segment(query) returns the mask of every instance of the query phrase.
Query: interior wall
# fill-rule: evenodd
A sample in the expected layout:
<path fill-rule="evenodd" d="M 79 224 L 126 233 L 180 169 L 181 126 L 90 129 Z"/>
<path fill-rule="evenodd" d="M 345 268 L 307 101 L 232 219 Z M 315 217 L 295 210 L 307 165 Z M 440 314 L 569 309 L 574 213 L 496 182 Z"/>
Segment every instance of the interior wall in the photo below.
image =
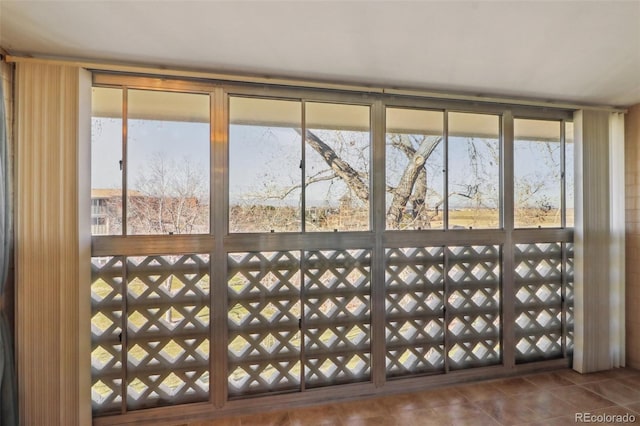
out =
<path fill-rule="evenodd" d="M 89 208 L 88 177 L 78 167 L 79 161 L 86 165 L 90 133 L 89 119 L 84 112 L 89 110 L 91 80 L 88 72 L 77 67 L 39 64 L 17 64 L 15 76 L 16 86 L 16 169 L 15 183 L 16 297 L 16 363 L 20 398 L 19 402 L 21 425 L 49 425 L 79 426 L 91 424 L 90 399 L 90 378 L 81 372 L 89 372 L 89 299 L 88 286 L 82 285 L 90 279 L 89 262 L 90 239 L 80 229 L 88 229 Z"/>
<path fill-rule="evenodd" d="M 626 331 L 626 355 L 627 365 L 636 368 L 640 368 L 640 312 L 637 308 L 640 304 L 640 258 L 640 103 L 630 108 L 625 120 L 625 166 L 626 174 L 625 181 L 626 203 Z"/>

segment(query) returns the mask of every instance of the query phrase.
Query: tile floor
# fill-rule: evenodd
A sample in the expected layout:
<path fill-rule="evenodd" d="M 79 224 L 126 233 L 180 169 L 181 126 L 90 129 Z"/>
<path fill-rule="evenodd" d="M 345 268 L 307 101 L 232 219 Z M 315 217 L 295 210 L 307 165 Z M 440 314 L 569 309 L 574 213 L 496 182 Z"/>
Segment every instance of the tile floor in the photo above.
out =
<path fill-rule="evenodd" d="M 300 426 L 332 425 L 343 426 L 379 425 L 418 426 L 436 425 L 440 426 L 485 425 L 532 425 L 549 426 L 575 424 L 575 413 L 586 412 L 596 415 L 616 415 L 633 414 L 640 425 L 640 371 L 631 369 L 617 369 L 612 371 L 581 375 L 571 370 L 564 370 L 482 382 L 427 391 L 334 404 L 254 415 L 188 423 L 184 426 L 261 426 L 265 425 Z M 622 424 L 613 422 L 600 424 Z"/>

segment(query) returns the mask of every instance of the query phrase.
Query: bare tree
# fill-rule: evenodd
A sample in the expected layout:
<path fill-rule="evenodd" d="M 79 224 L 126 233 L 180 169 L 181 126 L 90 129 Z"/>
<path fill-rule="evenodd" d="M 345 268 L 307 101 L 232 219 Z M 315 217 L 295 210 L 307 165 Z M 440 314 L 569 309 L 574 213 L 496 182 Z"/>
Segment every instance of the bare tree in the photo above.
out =
<path fill-rule="evenodd" d="M 455 205 L 459 212 L 454 214 L 454 224 L 484 225 L 498 221 L 500 145 L 495 138 L 460 138 L 456 150 L 457 160 L 465 164 L 458 164 L 455 176 L 449 175 L 449 189 L 447 194 L 443 193 L 442 176 L 444 172 L 442 158 L 432 158 L 436 151 L 442 156 L 442 136 L 434 135 L 387 134 L 387 186 L 386 191 L 389 195 L 386 215 L 387 229 L 414 228 L 430 228 L 433 220 L 442 220 L 441 208 L 448 196 L 450 206 Z M 338 204 L 327 204 L 326 208 L 315 207 L 310 210 L 308 202 L 306 216 L 308 229 L 313 229 L 315 222 L 328 221 L 346 207 L 352 206 L 354 201 L 367 205 L 370 198 L 369 175 L 369 146 L 360 153 L 362 147 L 358 144 L 349 143 L 349 131 L 318 132 L 307 130 L 304 138 L 307 148 L 307 163 L 311 151 L 316 153 L 316 166 L 313 170 L 307 164 L 307 174 L 301 183 L 287 184 L 277 178 L 272 178 L 270 184 L 263 184 L 248 198 L 264 203 L 242 206 L 232 206 L 232 216 L 240 223 L 246 221 L 245 229 L 250 230 L 252 222 L 267 217 L 271 225 L 278 223 L 281 229 L 298 230 L 300 210 L 291 204 L 291 195 L 300 194 L 305 190 L 308 197 L 310 187 L 324 184 L 329 192 L 336 182 L 342 194 L 326 195 L 326 199 Z M 546 191 L 544 182 L 552 181 L 555 177 L 544 171 L 537 182 L 516 182 L 516 189 L 536 204 L 540 213 L 549 208 L 539 191 Z M 286 206 L 276 205 L 284 200 L 289 200 Z M 269 173 L 265 172 L 265 180 L 270 181 Z M 277 204 L 272 206 L 268 200 L 273 200 Z M 302 135 L 300 129 L 291 129 Z M 292 174 L 291 182 L 296 182 Z M 319 166 L 318 160 L 325 166 Z M 433 178 L 435 183 L 427 181 Z"/>
<path fill-rule="evenodd" d="M 202 169 L 196 168 L 190 159 L 184 158 L 179 161 L 166 159 L 162 154 L 154 154 L 144 169 L 138 171 L 138 175 L 133 189 L 128 195 L 128 226 L 131 234 L 174 234 L 204 233 L 208 232 L 209 177 L 204 174 Z"/>

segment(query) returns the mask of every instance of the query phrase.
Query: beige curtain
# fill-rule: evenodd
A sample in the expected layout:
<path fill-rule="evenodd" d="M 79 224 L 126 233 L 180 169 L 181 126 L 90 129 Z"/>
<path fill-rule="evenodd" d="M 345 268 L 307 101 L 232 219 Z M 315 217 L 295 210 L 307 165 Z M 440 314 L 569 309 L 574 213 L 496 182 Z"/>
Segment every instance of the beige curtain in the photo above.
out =
<path fill-rule="evenodd" d="M 625 223 L 624 218 L 624 115 L 617 113 L 584 110 L 576 112 L 574 116 L 575 139 L 576 213 L 575 236 L 575 331 L 574 370 L 584 373 L 624 366 L 625 362 L 624 242 Z"/>
<path fill-rule="evenodd" d="M 610 270 L 611 283 L 610 300 L 611 311 L 610 320 L 610 343 L 609 341 L 611 363 L 612 367 L 625 367 L 625 167 L 624 154 L 625 150 L 624 113 L 611 113 L 609 118 L 610 188 L 611 227 Z"/>
<path fill-rule="evenodd" d="M 8 128 L 10 124 L 8 120 L 8 115 L 5 109 L 5 93 L 4 85 L 6 80 L 4 75 L 5 69 L 4 64 L 0 64 L 0 233 L 2 237 L 0 244 L 0 426 L 15 426 L 19 425 L 17 407 L 17 392 L 15 376 L 15 366 L 13 356 L 13 347 L 12 334 L 6 312 L 6 307 L 9 302 L 5 296 L 5 288 L 11 259 L 10 254 L 13 242 L 12 235 L 12 227 L 11 180 L 9 152 Z"/>

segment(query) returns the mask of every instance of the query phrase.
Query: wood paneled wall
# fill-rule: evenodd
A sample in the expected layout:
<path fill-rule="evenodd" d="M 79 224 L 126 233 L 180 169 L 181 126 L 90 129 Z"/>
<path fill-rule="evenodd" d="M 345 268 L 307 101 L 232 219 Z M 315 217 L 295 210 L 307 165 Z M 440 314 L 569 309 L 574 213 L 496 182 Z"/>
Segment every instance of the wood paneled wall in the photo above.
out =
<path fill-rule="evenodd" d="M 89 73 L 77 67 L 19 63 L 16 68 L 16 111 L 17 127 L 16 160 L 16 296 L 17 360 L 21 424 L 26 425 L 85 425 L 91 423 L 90 389 L 89 295 L 88 291 L 90 244 L 88 219 L 90 204 L 89 177 L 85 169 L 90 160 L 88 156 L 90 145 L 90 98 L 91 82 Z"/>
<path fill-rule="evenodd" d="M 626 310 L 626 336 L 627 344 L 626 349 L 628 365 L 635 368 L 640 368 L 640 309 L 637 309 L 640 305 L 640 103 L 630 108 L 625 120 L 625 187 L 626 209 Z"/>

